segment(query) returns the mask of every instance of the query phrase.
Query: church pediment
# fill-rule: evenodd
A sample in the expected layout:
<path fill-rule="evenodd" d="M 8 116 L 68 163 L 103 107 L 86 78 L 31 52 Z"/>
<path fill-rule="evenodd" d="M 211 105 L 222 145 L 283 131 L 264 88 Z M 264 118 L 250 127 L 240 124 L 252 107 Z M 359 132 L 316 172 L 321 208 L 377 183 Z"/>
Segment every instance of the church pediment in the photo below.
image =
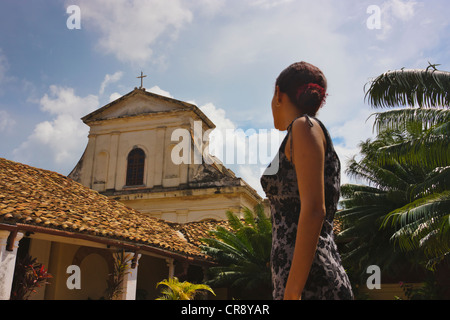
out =
<path fill-rule="evenodd" d="M 210 127 L 214 127 L 214 125 L 195 105 L 149 92 L 144 89 L 139 89 L 137 88 L 129 93 L 82 118 L 83 122 L 87 124 L 91 122 L 112 119 L 132 117 L 151 114 L 189 110 L 194 112 L 207 123 Z"/>

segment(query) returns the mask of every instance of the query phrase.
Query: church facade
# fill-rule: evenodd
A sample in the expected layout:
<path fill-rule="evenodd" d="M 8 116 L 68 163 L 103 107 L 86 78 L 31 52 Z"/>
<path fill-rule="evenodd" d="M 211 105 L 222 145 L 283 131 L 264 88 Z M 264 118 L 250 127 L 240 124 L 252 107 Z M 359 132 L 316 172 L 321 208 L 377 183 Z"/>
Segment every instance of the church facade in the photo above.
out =
<path fill-rule="evenodd" d="M 208 133 L 216 127 L 207 116 L 195 105 L 149 92 L 142 88 L 136 89 L 118 99 L 82 118 L 83 122 L 90 127 L 89 138 L 85 151 L 80 160 L 68 177 L 115 200 L 119 201 L 144 214 L 172 222 L 183 223 L 208 219 L 226 219 L 226 210 L 238 213 L 244 207 L 252 208 L 263 200 L 254 189 L 228 169 L 217 159 L 208 153 Z"/>

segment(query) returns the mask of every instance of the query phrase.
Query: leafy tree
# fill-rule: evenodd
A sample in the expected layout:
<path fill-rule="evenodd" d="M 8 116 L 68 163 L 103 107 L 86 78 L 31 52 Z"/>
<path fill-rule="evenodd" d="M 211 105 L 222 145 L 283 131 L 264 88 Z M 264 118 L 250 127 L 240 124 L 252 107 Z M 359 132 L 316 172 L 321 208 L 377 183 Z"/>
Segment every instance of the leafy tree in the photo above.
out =
<path fill-rule="evenodd" d="M 206 245 L 201 247 L 205 253 L 212 257 L 218 264 L 218 266 L 209 268 L 211 279 L 206 283 L 213 287 L 229 287 L 235 290 L 233 294 L 235 298 L 242 299 L 271 299 L 271 281 L 270 258 L 272 235 L 270 219 L 265 216 L 263 205 L 259 205 L 255 207 L 254 212 L 247 208 L 243 210 L 243 220 L 239 219 L 234 213 L 228 211 L 227 216 L 230 228 L 219 227 L 215 230 L 210 230 L 211 238 L 201 239 Z"/>

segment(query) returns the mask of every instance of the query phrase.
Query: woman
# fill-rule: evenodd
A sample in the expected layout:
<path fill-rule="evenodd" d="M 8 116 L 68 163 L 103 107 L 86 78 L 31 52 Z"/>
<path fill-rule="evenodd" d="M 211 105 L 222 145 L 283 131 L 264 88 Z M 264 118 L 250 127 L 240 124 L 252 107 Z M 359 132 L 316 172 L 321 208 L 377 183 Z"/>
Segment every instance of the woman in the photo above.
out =
<path fill-rule="evenodd" d="M 340 163 L 328 132 L 322 123 L 315 117 L 317 112 L 323 105 L 326 97 L 327 81 L 324 75 L 317 67 L 302 61 L 291 65 L 280 74 L 277 80 L 272 105 L 275 128 L 281 131 L 287 130 L 287 134 L 281 145 L 278 155 L 261 178 L 261 184 L 270 202 L 273 228 L 273 235 L 271 259 L 273 298 L 277 300 L 320 299 L 354 299 L 350 283 L 341 263 L 333 235 L 333 222 L 340 191 Z M 278 167 L 276 174 L 272 170 L 276 160 Z"/>

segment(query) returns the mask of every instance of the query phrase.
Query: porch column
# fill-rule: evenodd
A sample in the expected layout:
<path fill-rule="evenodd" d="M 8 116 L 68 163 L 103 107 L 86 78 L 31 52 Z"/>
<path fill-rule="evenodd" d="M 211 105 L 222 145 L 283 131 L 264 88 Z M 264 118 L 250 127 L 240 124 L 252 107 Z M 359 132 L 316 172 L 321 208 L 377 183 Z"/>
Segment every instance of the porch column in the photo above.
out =
<path fill-rule="evenodd" d="M 127 262 L 128 266 L 127 270 L 129 271 L 124 275 L 122 286 L 122 291 L 121 300 L 136 300 L 137 279 L 138 269 L 138 262 L 141 256 L 142 255 L 132 252 L 127 252 L 124 254 L 128 254 L 133 258 Z"/>
<path fill-rule="evenodd" d="M 9 300 L 11 293 L 13 279 L 17 252 L 19 242 L 23 236 L 23 233 L 16 233 L 9 231 L 4 230 L 0 230 L 0 300 Z M 8 238 L 11 238 L 9 243 Z"/>
<path fill-rule="evenodd" d="M 168 278 L 170 279 L 174 278 L 174 270 L 175 272 L 174 260 L 173 258 L 170 258 L 166 259 L 166 261 L 167 265 L 169 269 L 169 271 Z"/>

